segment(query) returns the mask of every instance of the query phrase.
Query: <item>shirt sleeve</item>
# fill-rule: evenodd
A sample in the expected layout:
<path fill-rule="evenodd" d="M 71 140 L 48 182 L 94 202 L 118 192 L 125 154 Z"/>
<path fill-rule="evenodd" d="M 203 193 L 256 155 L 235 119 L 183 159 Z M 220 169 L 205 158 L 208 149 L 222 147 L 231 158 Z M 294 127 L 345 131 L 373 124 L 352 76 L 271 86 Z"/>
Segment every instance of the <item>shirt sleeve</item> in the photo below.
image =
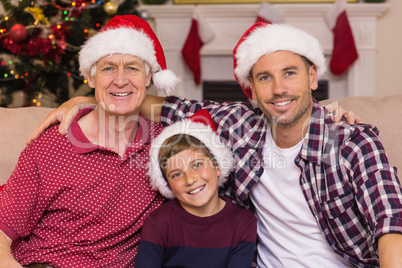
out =
<path fill-rule="evenodd" d="M 257 236 L 257 221 L 254 215 L 249 211 L 243 211 L 246 212 L 241 215 L 240 223 L 237 226 L 237 233 L 241 236 L 240 241 L 237 246 L 233 251 L 230 256 L 229 261 L 227 267 L 235 268 L 252 267 L 254 257 L 255 253 L 255 249 Z"/>
<path fill-rule="evenodd" d="M 378 136 L 378 130 L 374 128 L 365 127 L 365 130 L 354 136 L 346 145 L 342 151 L 343 157 L 345 160 L 345 165 L 350 171 L 350 175 L 353 179 L 355 185 L 356 197 L 358 203 L 362 214 L 365 218 L 375 239 L 377 239 L 382 235 L 388 233 L 402 233 L 402 190 L 401 185 L 396 173 L 396 169 L 390 164 L 384 148 Z M 377 241 L 373 241 L 375 246 Z"/>
<path fill-rule="evenodd" d="M 201 109 L 207 109 L 211 115 L 221 104 L 216 102 L 206 100 L 204 101 L 188 100 L 183 98 L 179 98 L 174 96 L 171 96 L 166 98 L 164 102 L 162 107 L 161 118 L 162 123 L 166 126 L 189 117 Z"/>
<path fill-rule="evenodd" d="M 16 167 L 11 176 L 0 193 L 0 229 L 13 240 L 28 236 L 41 217 L 43 212 L 37 209 L 37 205 L 39 184 L 39 175 L 33 151 L 32 146 L 28 146 L 21 154 Z"/>

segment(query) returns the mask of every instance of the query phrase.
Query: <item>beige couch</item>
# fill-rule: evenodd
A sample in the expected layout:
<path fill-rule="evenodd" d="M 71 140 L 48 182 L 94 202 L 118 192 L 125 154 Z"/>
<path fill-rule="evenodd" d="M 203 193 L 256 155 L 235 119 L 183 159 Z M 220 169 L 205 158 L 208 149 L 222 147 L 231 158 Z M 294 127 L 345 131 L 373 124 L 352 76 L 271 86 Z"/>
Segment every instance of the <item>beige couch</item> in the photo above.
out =
<path fill-rule="evenodd" d="M 338 100 L 345 109 L 354 111 L 365 122 L 374 124 L 380 129 L 381 137 L 383 143 L 387 151 L 392 164 L 397 167 L 400 172 L 402 169 L 402 94 L 383 98 L 375 97 L 351 97 Z M 24 142 L 37 125 L 42 121 L 51 109 L 49 108 L 27 107 L 29 108 L 0 108 L 0 185 L 4 184 L 15 167 L 19 154 L 25 146 Z M 331 102 L 335 100 L 328 100 L 324 102 Z M 399 176 L 402 181 L 402 175 Z"/>

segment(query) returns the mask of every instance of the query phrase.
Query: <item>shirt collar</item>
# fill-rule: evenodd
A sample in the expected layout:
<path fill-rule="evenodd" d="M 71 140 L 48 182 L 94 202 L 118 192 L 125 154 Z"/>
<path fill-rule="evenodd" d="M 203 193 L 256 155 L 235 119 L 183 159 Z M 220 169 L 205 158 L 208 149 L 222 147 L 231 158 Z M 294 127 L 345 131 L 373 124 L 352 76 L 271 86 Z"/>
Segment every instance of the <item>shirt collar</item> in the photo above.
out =
<path fill-rule="evenodd" d="M 323 153 L 323 148 L 326 140 L 325 129 L 324 125 L 326 112 L 324 107 L 322 106 L 314 99 L 313 104 L 312 111 L 309 123 L 309 127 L 304 140 L 300 154 L 299 153 L 300 157 L 305 159 L 310 162 L 318 164 L 321 162 Z"/>
<path fill-rule="evenodd" d="M 89 153 L 94 151 L 98 149 L 104 149 L 104 148 L 89 141 L 78 124 L 78 120 L 93 110 L 95 106 L 81 109 L 74 118 L 72 123 L 66 135 L 66 137 L 70 142 L 77 153 L 82 154 Z M 138 118 L 139 126 L 138 130 L 135 137 L 131 142 L 127 150 L 126 155 L 134 153 L 141 149 L 145 144 L 149 144 L 151 141 L 152 134 L 150 130 L 155 128 L 151 127 L 152 122 L 143 118 L 141 114 Z"/>

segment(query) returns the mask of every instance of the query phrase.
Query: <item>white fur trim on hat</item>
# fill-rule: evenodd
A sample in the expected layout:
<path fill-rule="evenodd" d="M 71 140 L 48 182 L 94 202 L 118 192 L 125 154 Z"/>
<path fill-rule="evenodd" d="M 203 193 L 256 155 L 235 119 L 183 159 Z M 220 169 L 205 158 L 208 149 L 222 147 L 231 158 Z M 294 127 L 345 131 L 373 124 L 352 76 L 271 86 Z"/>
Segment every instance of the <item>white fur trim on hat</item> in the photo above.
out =
<path fill-rule="evenodd" d="M 159 191 L 164 196 L 170 199 L 175 197 L 163 176 L 158 162 L 159 152 L 163 143 L 168 138 L 177 134 L 187 134 L 196 138 L 204 144 L 214 156 L 219 166 L 221 174 L 218 180 L 218 187 L 221 187 L 226 181 L 229 174 L 233 171 L 235 162 L 231 150 L 221 141 L 219 136 L 208 126 L 202 123 L 194 122 L 188 119 L 182 121 L 166 127 L 162 133 L 153 141 L 150 151 L 150 160 L 148 169 L 148 173 L 150 180 L 150 184 L 153 189 Z"/>
<path fill-rule="evenodd" d="M 87 40 L 87 41 L 82 48 L 79 54 L 80 71 L 83 76 L 87 78 L 90 76 L 90 71 L 93 65 L 104 56 L 108 56 L 116 53 L 121 54 L 126 54 L 135 56 L 145 61 L 150 65 L 152 74 L 153 73 L 161 69 L 156 59 L 154 48 L 151 39 L 142 31 L 138 31 L 131 28 L 120 27 L 122 28 L 112 29 L 106 31 L 102 31 Z"/>
<path fill-rule="evenodd" d="M 319 77 L 325 73 L 326 67 L 323 51 L 317 39 L 311 35 L 301 30 L 285 24 L 268 24 L 264 26 L 256 28 L 238 47 L 235 56 L 237 63 L 237 65 L 234 72 L 239 82 L 243 88 L 249 88 L 250 86 L 248 78 L 250 72 L 255 63 L 263 56 L 278 51 L 289 51 L 307 58 L 315 65 L 318 77 Z"/>

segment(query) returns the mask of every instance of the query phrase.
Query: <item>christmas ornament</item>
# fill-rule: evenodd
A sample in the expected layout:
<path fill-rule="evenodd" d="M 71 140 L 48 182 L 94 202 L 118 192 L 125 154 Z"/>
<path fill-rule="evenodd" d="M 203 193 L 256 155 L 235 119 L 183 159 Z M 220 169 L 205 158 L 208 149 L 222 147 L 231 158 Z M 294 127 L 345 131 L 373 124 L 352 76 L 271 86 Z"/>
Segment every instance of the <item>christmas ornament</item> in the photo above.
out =
<path fill-rule="evenodd" d="M 116 3 L 111 1 L 104 4 L 104 10 L 108 15 L 112 15 L 116 14 L 116 13 L 118 9 L 118 7 Z"/>
<path fill-rule="evenodd" d="M 147 21 L 150 17 L 150 13 L 149 15 L 148 11 L 144 10 L 140 10 L 142 11 L 139 11 L 139 17 Z"/>
<path fill-rule="evenodd" d="M 28 34 L 26 29 L 24 25 L 20 24 L 15 24 L 10 30 L 10 36 L 11 40 L 17 43 L 19 43 L 25 40 L 26 39 Z"/>
<path fill-rule="evenodd" d="M 43 14 L 43 10 L 41 8 L 37 7 L 28 7 L 23 10 L 31 14 L 35 19 L 39 21 L 43 24 L 45 25 L 49 25 L 50 24 L 47 17 Z"/>

